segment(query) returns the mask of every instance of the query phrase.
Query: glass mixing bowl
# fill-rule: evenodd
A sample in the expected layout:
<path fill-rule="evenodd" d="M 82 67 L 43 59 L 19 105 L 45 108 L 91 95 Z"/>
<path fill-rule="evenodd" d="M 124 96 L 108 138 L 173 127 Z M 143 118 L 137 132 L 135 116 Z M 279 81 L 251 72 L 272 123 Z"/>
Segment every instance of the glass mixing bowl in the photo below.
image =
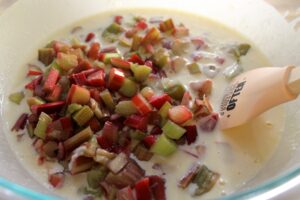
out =
<path fill-rule="evenodd" d="M 0 199 L 59 199 L 59 197 L 53 196 L 53 192 L 34 180 L 17 159 L 15 154 L 8 144 L 4 133 L 8 133 L 10 128 L 3 113 L 7 100 L 7 96 L 13 87 L 10 82 L 14 73 L 21 78 L 23 74 L 20 68 L 32 57 L 32 53 L 57 31 L 78 21 L 104 11 L 132 7 L 138 9 L 139 7 L 175 9 L 202 15 L 222 23 L 236 30 L 254 42 L 269 59 L 273 66 L 283 66 L 289 64 L 300 65 L 300 42 L 299 17 L 299 8 L 292 6 L 294 12 L 290 11 L 286 0 L 280 11 L 276 10 L 281 5 L 280 1 L 268 0 L 273 3 L 274 7 L 261 0 L 226 0 L 222 1 L 216 0 L 200 0 L 196 1 L 190 0 L 150 0 L 113 0 L 91 0 L 87 1 L 79 0 L 55 0 L 51 1 L 43 0 L 21 0 L 10 7 L 0 18 L 0 108 L 1 112 L 0 127 L 0 177 Z M 299 146 L 300 138 L 300 112 L 296 109 L 300 107 L 300 101 L 297 100 L 285 105 L 286 113 L 286 120 L 283 137 L 276 151 L 273 156 L 259 174 L 239 188 L 235 193 L 223 197 L 220 199 L 267 199 L 284 192 L 300 182 Z"/>

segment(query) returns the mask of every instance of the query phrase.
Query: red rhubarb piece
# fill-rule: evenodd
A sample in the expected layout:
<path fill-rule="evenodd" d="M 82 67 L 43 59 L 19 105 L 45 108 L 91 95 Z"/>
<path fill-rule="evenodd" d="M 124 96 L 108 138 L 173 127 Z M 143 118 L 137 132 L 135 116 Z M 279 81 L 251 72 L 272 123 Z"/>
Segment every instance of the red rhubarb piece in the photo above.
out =
<path fill-rule="evenodd" d="M 119 68 L 126 69 L 130 70 L 131 64 L 127 61 L 120 58 L 111 58 L 110 62 L 111 62 L 112 65 Z"/>
<path fill-rule="evenodd" d="M 52 91 L 46 98 L 47 100 L 52 102 L 57 101 L 58 101 L 62 92 L 62 88 L 61 86 L 57 84 Z"/>
<path fill-rule="evenodd" d="M 132 54 L 130 58 L 128 60 L 129 62 L 136 63 L 140 65 L 143 65 L 144 63 L 144 61 L 136 54 Z"/>
<path fill-rule="evenodd" d="M 150 187 L 153 195 L 153 199 L 156 200 L 166 200 L 165 187 L 165 180 L 162 178 L 158 176 L 149 176 L 150 183 Z"/>
<path fill-rule="evenodd" d="M 22 130 L 24 129 L 28 118 L 28 114 L 27 113 L 23 113 L 18 119 L 12 128 L 11 131 L 17 131 Z"/>
<path fill-rule="evenodd" d="M 133 128 L 143 131 L 143 132 L 147 131 L 148 118 L 147 116 L 137 115 L 136 114 L 128 116 L 124 122 L 124 124 L 132 128 Z"/>
<path fill-rule="evenodd" d="M 100 87 L 105 85 L 105 74 L 103 70 L 99 70 L 95 72 L 94 72 L 87 77 L 87 81 L 89 85 L 93 86 Z"/>
<path fill-rule="evenodd" d="M 32 81 L 25 85 L 25 88 L 30 90 L 34 90 L 36 86 L 40 84 L 43 78 L 43 76 L 38 76 L 38 77 L 32 80 Z"/>
<path fill-rule="evenodd" d="M 161 94 L 163 95 L 153 96 L 152 96 L 149 102 L 151 105 L 157 109 L 160 109 L 167 101 L 170 102 L 171 102 L 172 99 L 171 98 L 168 94 Z"/>
<path fill-rule="evenodd" d="M 194 125 L 189 125 L 191 126 L 187 126 L 183 127 L 186 129 L 185 137 L 188 144 L 189 145 L 195 142 L 198 135 L 197 131 L 197 127 Z"/>
<path fill-rule="evenodd" d="M 90 32 L 86 37 L 85 42 L 90 42 L 95 36 L 96 35 L 92 32 Z"/>
<path fill-rule="evenodd" d="M 148 177 L 147 177 L 145 178 L 144 178 L 138 181 L 135 185 L 136 196 L 137 200 L 151 200 L 152 197 L 150 187 L 150 182 Z"/>
<path fill-rule="evenodd" d="M 63 101 L 56 101 L 58 102 L 44 103 L 46 104 L 33 105 L 31 106 L 31 110 L 33 114 L 37 114 L 38 115 L 42 112 L 44 112 L 48 114 L 59 112 L 61 109 L 65 104 L 65 102 Z"/>
<path fill-rule="evenodd" d="M 72 73 L 71 78 L 76 84 L 81 86 L 86 84 L 87 80 L 85 73 L 80 72 L 80 73 L 73 74 Z"/>
<path fill-rule="evenodd" d="M 59 71 L 53 68 L 50 69 L 52 70 L 50 70 L 48 75 L 44 83 L 44 85 L 43 89 L 47 92 L 51 92 L 54 88 L 59 78 Z"/>
<path fill-rule="evenodd" d="M 153 135 L 149 135 L 145 136 L 143 140 L 143 144 L 144 144 L 146 148 L 150 149 L 153 144 L 155 143 L 156 139 L 157 138 Z"/>
<path fill-rule="evenodd" d="M 191 119 L 192 117 L 192 113 L 186 106 L 180 105 L 178 106 L 176 106 L 169 109 L 168 115 L 170 119 L 174 122 L 178 124 L 182 124 L 187 121 Z"/>
<path fill-rule="evenodd" d="M 109 149 L 112 148 L 113 145 L 117 143 L 118 137 L 118 127 L 111 122 L 110 121 L 106 121 L 102 130 L 102 134 L 98 136 L 97 135 L 97 140 L 100 146 L 105 149 Z"/>
<path fill-rule="evenodd" d="M 114 17 L 114 22 L 120 25 L 122 23 L 123 17 L 123 16 L 118 15 Z"/>
<path fill-rule="evenodd" d="M 96 42 L 92 43 L 88 52 L 87 53 L 87 57 L 92 59 L 94 60 L 98 59 L 98 55 L 100 48 L 100 44 Z"/>
<path fill-rule="evenodd" d="M 145 21 L 141 20 L 142 21 L 138 21 L 136 24 L 136 27 L 139 29 L 144 30 L 148 27 L 147 23 Z"/>
<path fill-rule="evenodd" d="M 49 174 L 48 179 L 49 183 L 55 188 L 59 188 L 62 187 L 64 180 L 64 174 L 62 173 L 58 173 L 54 174 Z"/>
<path fill-rule="evenodd" d="M 139 112 L 143 115 L 144 115 L 152 111 L 152 107 L 151 106 L 147 101 L 141 94 L 138 94 L 133 97 L 132 96 L 132 101 L 135 106 Z"/>
<path fill-rule="evenodd" d="M 125 77 L 124 72 L 119 69 L 115 68 L 112 68 L 109 73 L 108 86 L 108 88 L 112 90 L 116 90 L 120 89 L 120 88 L 122 85 L 125 79 Z"/>
<path fill-rule="evenodd" d="M 69 91 L 67 96 L 66 101 L 69 104 L 74 103 L 83 104 L 83 105 L 88 103 L 90 99 L 90 92 L 86 88 L 76 85 L 72 84 L 72 85 Z"/>

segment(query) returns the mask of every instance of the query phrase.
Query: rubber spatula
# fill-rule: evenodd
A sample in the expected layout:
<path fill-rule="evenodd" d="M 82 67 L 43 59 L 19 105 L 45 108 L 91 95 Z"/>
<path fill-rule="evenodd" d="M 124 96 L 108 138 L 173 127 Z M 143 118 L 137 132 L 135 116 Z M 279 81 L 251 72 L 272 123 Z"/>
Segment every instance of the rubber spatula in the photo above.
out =
<path fill-rule="evenodd" d="M 235 78 L 232 81 L 225 91 L 220 111 L 220 125 L 221 129 L 229 129 L 244 124 L 269 109 L 285 102 L 290 101 L 296 98 L 300 92 L 300 67 L 286 66 L 288 67 L 270 67 L 258 68 L 241 74 Z"/>

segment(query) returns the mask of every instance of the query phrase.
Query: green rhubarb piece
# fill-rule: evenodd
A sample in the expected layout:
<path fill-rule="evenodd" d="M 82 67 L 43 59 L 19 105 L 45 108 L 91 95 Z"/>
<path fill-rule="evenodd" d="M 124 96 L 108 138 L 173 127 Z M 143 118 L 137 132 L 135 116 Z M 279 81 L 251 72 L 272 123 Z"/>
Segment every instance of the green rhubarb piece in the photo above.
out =
<path fill-rule="evenodd" d="M 111 63 L 110 59 L 111 61 L 111 58 L 121 58 L 121 55 L 117 53 L 105 53 L 104 56 L 103 61 L 105 64 L 109 64 Z"/>
<path fill-rule="evenodd" d="M 110 33 L 117 34 L 118 34 L 124 31 L 124 29 L 120 25 L 116 23 L 113 23 L 104 30 Z"/>
<path fill-rule="evenodd" d="M 119 88 L 119 92 L 123 95 L 127 97 L 132 97 L 137 93 L 138 89 L 138 88 L 137 84 L 133 81 L 127 78 L 126 78 L 123 83 L 120 89 Z"/>
<path fill-rule="evenodd" d="M 82 126 L 86 124 L 94 115 L 94 114 L 90 107 L 86 105 L 82 107 L 79 111 L 74 114 L 73 118 L 77 123 L 80 126 Z"/>
<path fill-rule="evenodd" d="M 122 116 L 126 116 L 137 113 L 137 110 L 135 106 L 134 105 L 131 100 L 127 100 L 125 101 L 121 101 L 116 105 L 115 110 L 116 113 L 121 115 Z"/>
<path fill-rule="evenodd" d="M 19 105 L 23 99 L 24 97 L 24 92 L 15 92 L 17 93 L 13 93 L 9 95 L 9 100 L 14 103 Z"/>
<path fill-rule="evenodd" d="M 93 62 L 93 66 L 97 67 L 98 68 L 105 69 L 105 64 L 102 62 L 96 60 Z"/>
<path fill-rule="evenodd" d="M 169 120 L 168 120 L 164 126 L 163 126 L 162 130 L 165 135 L 172 139 L 177 139 L 181 138 L 186 131 L 185 129 L 180 126 Z"/>
<path fill-rule="evenodd" d="M 68 105 L 67 112 L 68 114 L 72 114 L 76 112 L 82 108 L 82 105 L 75 103 L 71 103 L 73 104 Z"/>
<path fill-rule="evenodd" d="M 168 53 L 165 49 L 161 48 L 157 50 L 154 54 L 154 62 L 158 67 L 162 68 L 168 64 L 170 59 L 170 57 Z"/>
<path fill-rule="evenodd" d="M 141 42 L 143 38 L 142 37 L 137 35 L 138 34 L 135 34 L 132 39 L 131 47 L 131 51 L 137 51 L 139 49 Z"/>
<path fill-rule="evenodd" d="M 201 73 L 200 67 L 199 67 L 198 63 L 190 63 L 192 64 L 188 64 L 187 67 L 191 75 L 192 74 L 196 74 Z"/>
<path fill-rule="evenodd" d="M 142 82 L 146 80 L 150 74 L 152 70 L 152 68 L 145 65 L 141 65 L 133 64 L 131 66 L 131 71 L 133 72 L 135 80 L 139 81 L 137 82 Z"/>
<path fill-rule="evenodd" d="M 168 102 L 165 102 L 163 106 L 162 106 L 158 112 L 158 113 L 161 117 L 161 123 L 162 127 L 166 122 L 168 117 L 168 112 L 171 107 L 172 109 L 172 105 L 167 101 Z"/>
<path fill-rule="evenodd" d="M 103 166 L 98 166 L 88 171 L 87 176 L 87 178 L 88 186 L 95 189 L 100 187 L 99 186 L 100 182 L 103 181 L 108 172 L 107 168 Z"/>
<path fill-rule="evenodd" d="M 204 165 L 202 165 L 196 175 L 193 180 L 193 183 L 196 183 L 200 188 L 201 186 L 205 180 L 207 175 L 209 172 L 208 168 Z"/>
<path fill-rule="evenodd" d="M 131 45 L 126 39 L 122 38 L 120 40 L 119 38 L 119 43 L 118 44 L 123 47 L 128 47 L 126 48 L 131 47 Z"/>
<path fill-rule="evenodd" d="M 42 62 L 44 65 L 49 66 L 47 65 L 51 64 L 55 57 L 55 52 L 53 48 L 42 48 L 38 50 L 38 60 Z"/>
<path fill-rule="evenodd" d="M 184 86 L 183 85 L 179 83 L 180 84 L 176 84 L 165 89 L 165 92 L 169 95 L 174 99 L 180 101 L 181 101 L 182 98 L 185 92 L 186 91 Z"/>
<path fill-rule="evenodd" d="M 136 140 L 141 141 L 146 135 L 147 134 L 139 130 L 131 130 L 129 134 L 131 139 L 132 139 Z"/>
<path fill-rule="evenodd" d="M 163 134 L 161 134 L 157 139 L 156 141 L 151 148 L 150 151 L 157 154 L 164 156 L 168 156 L 175 152 L 177 148 L 177 146 L 175 142 L 168 138 Z"/>
<path fill-rule="evenodd" d="M 45 101 L 38 97 L 30 97 L 27 99 L 27 103 L 30 108 L 32 105 L 38 105 L 46 103 L 45 102 Z"/>
<path fill-rule="evenodd" d="M 60 57 L 56 59 L 56 62 L 59 66 L 61 68 L 65 71 L 67 71 L 77 66 L 78 64 L 77 56 L 75 55 L 70 54 L 60 53 Z"/>
<path fill-rule="evenodd" d="M 34 130 L 34 135 L 44 140 L 46 135 L 46 131 L 48 126 L 52 121 L 52 118 L 46 114 L 47 113 L 42 112 L 39 117 L 38 123 L 37 124 Z"/>
<path fill-rule="evenodd" d="M 31 123 L 28 123 L 26 126 L 27 132 L 29 137 L 32 138 L 34 137 L 34 129 Z"/>
<path fill-rule="evenodd" d="M 100 93 L 100 96 L 105 105 L 109 110 L 113 111 L 115 108 L 115 102 L 114 102 L 111 94 L 108 89 L 105 90 Z"/>

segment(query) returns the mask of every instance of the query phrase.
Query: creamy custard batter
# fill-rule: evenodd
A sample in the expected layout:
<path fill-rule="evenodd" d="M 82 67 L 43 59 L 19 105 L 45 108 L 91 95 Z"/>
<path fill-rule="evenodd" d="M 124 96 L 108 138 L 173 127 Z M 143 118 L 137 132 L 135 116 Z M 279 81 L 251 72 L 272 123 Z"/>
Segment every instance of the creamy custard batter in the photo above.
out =
<path fill-rule="evenodd" d="M 276 148 L 281 136 L 281 131 L 284 119 L 284 112 L 282 108 L 278 107 L 260 116 L 253 121 L 241 127 L 223 132 L 219 131 L 217 126 L 213 132 L 205 133 L 200 131 L 196 143 L 189 146 L 185 145 L 179 147 L 176 153 L 169 157 L 163 157 L 155 155 L 150 161 L 140 163 L 146 171 L 146 175 L 156 174 L 161 175 L 165 172 L 167 199 L 210 199 L 215 198 L 235 192 L 242 185 L 256 175 L 269 159 Z M 222 53 L 222 47 L 232 43 L 240 43 L 245 42 L 249 43 L 253 46 L 247 55 L 241 58 L 241 65 L 246 71 L 259 66 L 269 66 L 268 62 L 256 47 L 237 33 L 220 24 L 216 23 L 204 18 L 175 11 L 135 10 L 122 10 L 121 12 L 115 13 L 106 13 L 78 23 L 64 30 L 51 39 L 58 38 L 67 41 L 71 40 L 74 36 L 79 37 L 84 37 L 88 32 L 103 30 L 111 21 L 114 15 L 123 15 L 129 18 L 133 16 L 142 16 L 148 18 L 159 16 L 165 18 L 172 17 L 175 23 L 183 23 L 186 27 L 190 29 L 190 35 L 199 36 L 204 37 L 211 49 L 218 53 Z M 178 181 L 184 175 L 191 165 L 195 161 L 205 164 L 212 170 L 217 172 L 221 175 L 220 179 L 210 192 L 198 197 L 192 197 L 188 191 L 190 189 L 183 190 L 177 187 Z M 32 142 L 26 135 L 21 138 L 21 142 L 17 141 L 15 134 L 7 133 L 7 137 L 10 144 L 16 153 L 17 157 L 32 176 L 47 187 L 51 188 L 47 182 L 48 174 L 48 170 L 53 167 L 51 163 L 46 163 L 41 166 L 37 166 L 37 155 L 31 146 Z M 225 62 L 221 65 L 216 64 L 220 70 L 219 74 L 213 78 L 213 88 L 210 100 L 215 111 L 218 111 L 223 92 L 228 82 L 222 74 L 222 71 L 233 62 L 232 58 L 225 56 Z M 85 173 L 71 177 L 72 176 L 68 176 L 62 189 L 53 189 L 53 192 L 67 199 L 80 199 L 77 189 L 85 184 Z M 199 75 L 190 75 L 186 69 L 180 69 L 175 73 L 169 75 L 168 78 L 181 82 L 188 88 L 189 82 L 194 81 L 203 80 L 207 78 L 203 73 Z M 8 121 L 10 128 L 21 112 L 29 111 L 23 100 L 22 108 L 11 104 L 5 108 L 4 115 Z M 205 151 L 198 159 L 186 153 L 185 150 L 196 154 L 195 146 L 202 145 Z M 76 26 L 84 27 L 72 34 L 69 32 Z M 153 169 L 153 163 L 160 163 L 161 169 Z M 207 64 L 212 61 L 206 59 L 198 61 L 201 64 Z M 15 89 L 22 88 L 24 84 L 19 83 Z M 101 41 L 101 45 L 105 46 L 105 42 Z"/>

